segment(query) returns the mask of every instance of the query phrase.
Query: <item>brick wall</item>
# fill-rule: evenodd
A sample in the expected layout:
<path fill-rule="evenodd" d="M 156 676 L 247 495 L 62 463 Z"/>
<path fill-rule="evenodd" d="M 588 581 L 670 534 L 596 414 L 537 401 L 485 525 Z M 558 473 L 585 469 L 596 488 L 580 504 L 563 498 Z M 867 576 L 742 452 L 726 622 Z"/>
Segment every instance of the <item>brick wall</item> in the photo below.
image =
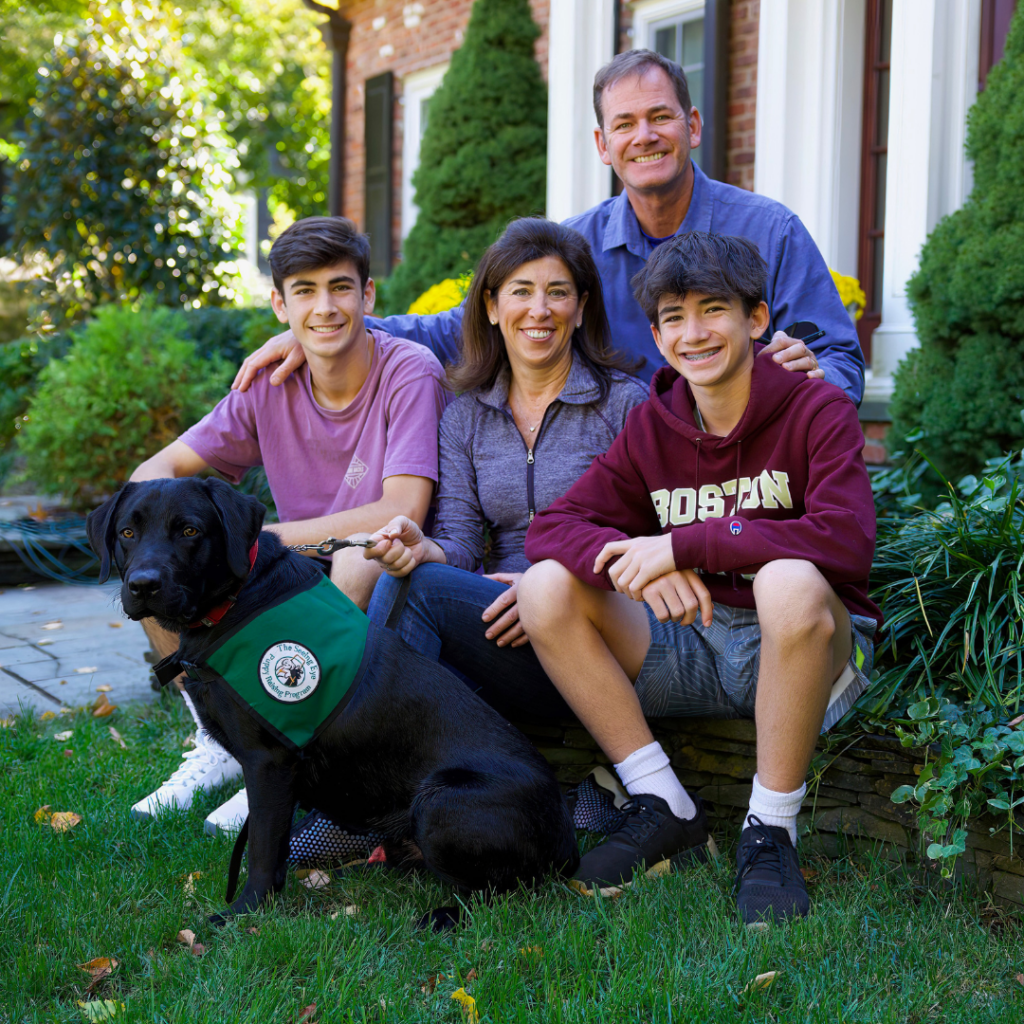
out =
<path fill-rule="evenodd" d="M 393 191 L 394 198 L 392 220 L 394 252 L 401 250 L 401 204 L 403 123 L 402 76 L 448 61 L 462 42 L 473 0 L 422 0 L 416 5 L 403 0 L 352 0 L 341 5 L 352 26 L 348 53 L 345 157 L 346 166 L 342 213 L 364 228 L 364 81 L 390 70 L 395 76 Z M 542 32 L 534 49 L 543 74 L 547 76 L 547 32 L 549 0 L 529 0 L 533 16 Z"/>
<path fill-rule="evenodd" d="M 752 191 L 754 183 L 756 91 L 757 83 L 758 33 L 760 0 L 733 0 L 731 7 L 731 21 L 729 51 L 729 72 L 726 157 L 726 179 L 729 183 Z"/>

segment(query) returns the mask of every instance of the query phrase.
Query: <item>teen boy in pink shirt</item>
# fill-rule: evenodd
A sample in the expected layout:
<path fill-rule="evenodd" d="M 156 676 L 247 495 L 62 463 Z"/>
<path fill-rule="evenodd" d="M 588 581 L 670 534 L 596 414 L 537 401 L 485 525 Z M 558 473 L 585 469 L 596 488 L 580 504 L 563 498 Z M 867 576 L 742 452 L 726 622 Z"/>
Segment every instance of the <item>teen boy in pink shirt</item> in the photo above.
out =
<path fill-rule="evenodd" d="M 132 481 L 189 476 L 211 467 L 236 483 L 251 466 L 264 465 L 281 522 L 265 527 L 278 533 L 285 545 L 302 544 L 372 532 L 399 514 L 423 526 L 438 474 L 437 425 L 445 404 L 442 367 L 427 348 L 365 327 L 364 316 L 372 312 L 375 292 L 369 273 L 370 244 L 348 219 L 316 217 L 298 221 L 279 236 L 269 255 L 274 284 L 271 301 L 279 320 L 288 325 L 304 349 L 307 364 L 279 387 L 270 387 L 271 369 L 261 373 L 247 392 L 230 391 L 204 419 L 134 471 Z M 189 806 L 196 792 L 242 774 L 240 766 L 208 735 L 197 720 L 196 745 L 168 782 L 132 808 L 134 817 L 147 818 L 166 805 Z M 329 572 L 336 585 L 365 610 L 381 569 L 356 548 L 336 553 Z M 244 789 L 206 819 L 207 831 L 236 826 L 247 813 Z M 144 619 L 145 628 L 159 655 L 177 649 L 177 638 Z"/>
<path fill-rule="evenodd" d="M 618 830 L 581 860 L 576 885 L 588 891 L 627 883 L 638 870 L 705 859 L 711 848 L 701 798 L 687 794 L 647 725 L 647 717 L 694 715 L 755 718 L 757 730 L 757 772 L 738 850 L 737 905 L 743 922 L 753 924 L 808 914 L 809 902 L 796 851 L 796 818 L 806 791 L 804 781 L 819 731 L 836 723 L 866 686 L 879 611 L 868 596 L 868 573 L 874 550 L 875 516 L 856 408 L 838 387 L 786 371 L 759 352 L 769 316 L 764 294 L 766 266 L 753 243 L 740 238 L 691 231 L 661 245 L 634 280 L 635 293 L 651 322 L 654 339 L 669 365 L 655 374 L 649 400 L 629 413 L 624 430 L 569 491 L 537 516 L 526 536 L 526 555 L 534 564 L 520 583 L 518 603 L 523 626 L 549 678 L 610 758 L 631 797 Z"/>

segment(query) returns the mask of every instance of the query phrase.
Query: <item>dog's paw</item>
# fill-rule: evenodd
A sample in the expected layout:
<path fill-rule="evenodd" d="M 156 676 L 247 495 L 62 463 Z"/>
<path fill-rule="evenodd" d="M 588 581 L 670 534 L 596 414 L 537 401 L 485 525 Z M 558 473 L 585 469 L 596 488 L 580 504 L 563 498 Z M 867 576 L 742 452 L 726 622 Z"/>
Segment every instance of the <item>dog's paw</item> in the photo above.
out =
<path fill-rule="evenodd" d="M 235 915 L 230 910 L 226 910 L 222 913 L 216 913 L 208 916 L 207 920 L 210 925 L 217 928 L 221 928 L 225 926 L 232 920 Z"/>
<path fill-rule="evenodd" d="M 463 910 L 461 906 L 437 907 L 421 917 L 417 923 L 416 930 L 430 930 L 436 932 L 442 932 L 452 930 L 460 925 Z"/>

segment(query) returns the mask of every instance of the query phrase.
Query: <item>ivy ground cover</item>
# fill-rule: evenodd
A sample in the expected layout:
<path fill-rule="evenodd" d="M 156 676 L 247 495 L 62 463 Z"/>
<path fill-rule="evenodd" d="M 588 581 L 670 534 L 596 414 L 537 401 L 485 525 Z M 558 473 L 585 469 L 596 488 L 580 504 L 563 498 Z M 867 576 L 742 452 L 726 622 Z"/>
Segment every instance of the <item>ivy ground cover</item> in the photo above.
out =
<path fill-rule="evenodd" d="M 47 720 L 17 718 L 0 731 L 0 1021 L 279 1022 L 283 1024 L 378 1021 L 633 1021 L 1014 1022 L 1024 1019 L 1024 955 L 1018 923 L 966 888 L 921 887 L 901 866 L 861 855 L 806 863 L 815 914 L 804 923 L 748 934 L 737 923 L 731 897 L 732 849 L 715 866 L 640 884 L 617 901 L 584 900 L 558 882 L 473 910 L 469 925 L 450 935 L 415 932 L 418 916 L 451 900 L 451 892 L 434 880 L 377 870 L 350 873 L 317 890 L 306 889 L 293 875 L 275 906 L 216 932 L 205 917 L 221 907 L 231 841 L 204 836 L 201 818 L 230 792 L 211 792 L 192 811 L 141 824 L 130 821 L 128 807 L 176 767 L 191 723 L 180 703 L 165 696 L 161 705 L 123 709 L 98 720 L 84 711 Z M 51 816 L 62 811 L 81 817 L 77 824 Z"/>

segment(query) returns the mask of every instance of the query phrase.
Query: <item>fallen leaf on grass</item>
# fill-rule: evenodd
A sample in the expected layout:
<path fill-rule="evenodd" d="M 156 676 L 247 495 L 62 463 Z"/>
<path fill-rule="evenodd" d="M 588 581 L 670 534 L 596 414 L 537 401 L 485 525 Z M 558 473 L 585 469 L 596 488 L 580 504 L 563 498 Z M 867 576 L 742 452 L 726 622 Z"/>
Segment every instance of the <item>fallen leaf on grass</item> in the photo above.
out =
<path fill-rule="evenodd" d="M 817 870 L 810 868 L 801 868 L 801 873 L 805 881 L 811 880 L 817 877 L 818 873 Z"/>
<path fill-rule="evenodd" d="M 471 968 L 466 977 L 466 982 L 469 983 L 477 980 L 479 976 L 478 972 L 475 968 Z"/>
<path fill-rule="evenodd" d="M 98 671 L 98 666 L 87 666 L 85 667 L 80 667 L 75 669 L 75 672 L 79 674 L 89 674 L 94 673 Z"/>
<path fill-rule="evenodd" d="M 420 985 L 422 993 L 428 996 L 433 994 L 438 983 L 446 977 L 442 974 L 433 974 L 428 976 L 427 980 Z"/>
<path fill-rule="evenodd" d="M 295 1019 L 294 1024 L 315 1024 L 312 1018 L 315 1016 L 317 1009 L 317 1003 L 312 1003 L 303 1008 L 299 1011 L 299 1015 Z"/>
<path fill-rule="evenodd" d="M 180 943 L 184 944 L 191 948 L 194 944 L 196 940 L 195 933 L 189 929 L 182 929 L 177 933 L 176 940 Z"/>
<path fill-rule="evenodd" d="M 63 751 L 63 756 L 66 758 L 70 758 L 74 756 L 74 751 L 69 748 Z"/>
<path fill-rule="evenodd" d="M 111 726 L 109 728 L 109 732 L 113 741 L 119 745 L 121 749 L 127 749 L 127 746 L 123 738 L 119 732 L 115 727 Z"/>
<path fill-rule="evenodd" d="M 198 956 L 205 954 L 207 948 L 202 943 L 196 942 L 190 947 L 190 951 L 193 955 Z"/>
<path fill-rule="evenodd" d="M 778 973 L 777 971 L 769 971 L 756 976 L 754 980 L 745 986 L 741 994 L 750 991 L 761 989 L 766 989 L 772 985 L 776 978 Z"/>
<path fill-rule="evenodd" d="M 55 812 L 50 819 L 50 825 L 55 831 L 62 832 L 67 831 L 74 827 L 82 821 L 82 817 L 78 814 L 74 812 Z"/>
<path fill-rule="evenodd" d="M 101 694 L 95 705 L 92 713 L 93 717 L 108 717 L 117 709 L 117 705 L 111 704 L 105 694 Z"/>
<path fill-rule="evenodd" d="M 1019 973 L 1015 975 L 1015 980 L 1024 987 L 1024 973 Z"/>
<path fill-rule="evenodd" d="M 251 926 L 246 929 L 246 933 L 252 935 L 257 936 L 260 934 L 259 927 Z"/>
<path fill-rule="evenodd" d="M 40 717 L 40 721 L 44 722 L 49 721 L 57 717 L 56 713 L 52 711 L 44 711 Z"/>
<path fill-rule="evenodd" d="M 104 1021 L 124 1012 L 126 1004 L 109 1000 L 100 1000 L 85 1002 L 79 1000 L 78 1004 L 86 1018 L 89 1022 Z"/>
<path fill-rule="evenodd" d="M 90 975 L 92 979 L 86 989 L 88 993 L 101 981 L 112 973 L 118 967 L 118 960 L 107 957 L 98 957 L 85 963 L 76 966 Z"/>
<path fill-rule="evenodd" d="M 186 896 L 193 896 L 195 892 L 195 880 L 202 877 L 202 873 L 197 871 L 188 874 L 184 881 L 184 892 Z"/>
<path fill-rule="evenodd" d="M 55 630 L 63 628 L 63 623 L 59 620 L 53 620 L 43 624 L 39 627 L 43 630 Z"/>
<path fill-rule="evenodd" d="M 451 994 L 450 998 L 458 1002 L 462 1011 L 467 1024 L 477 1024 L 480 1020 L 480 1016 L 476 1008 L 475 999 L 467 993 L 464 988 L 461 987 Z"/>
<path fill-rule="evenodd" d="M 537 944 L 536 946 L 530 946 L 522 948 L 518 951 L 523 955 L 528 957 L 530 956 L 543 957 L 543 948 Z"/>
<path fill-rule="evenodd" d="M 104 693 L 112 691 L 112 686 L 108 684 L 103 684 L 96 688 L 96 692 L 100 693 Z"/>
<path fill-rule="evenodd" d="M 48 822 L 52 815 L 50 808 L 51 805 L 42 805 L 34 814 L 34 822 L 39 823 Z"/>
<path fill-rule="evenodd" d="M 300 879 L 302 885 L 309 889 L 318 889 L 323 888 L 329 885 L 331 881 L 330 875 L 317 869 L 309 870 L 308 876 Z"/>
<path fill-rule="evenodd" d="M 59 742 L 66 742 L 73 734 L 73 730 L 68 730 L 62 732 L 56 733 L 53 738 Z"/>

